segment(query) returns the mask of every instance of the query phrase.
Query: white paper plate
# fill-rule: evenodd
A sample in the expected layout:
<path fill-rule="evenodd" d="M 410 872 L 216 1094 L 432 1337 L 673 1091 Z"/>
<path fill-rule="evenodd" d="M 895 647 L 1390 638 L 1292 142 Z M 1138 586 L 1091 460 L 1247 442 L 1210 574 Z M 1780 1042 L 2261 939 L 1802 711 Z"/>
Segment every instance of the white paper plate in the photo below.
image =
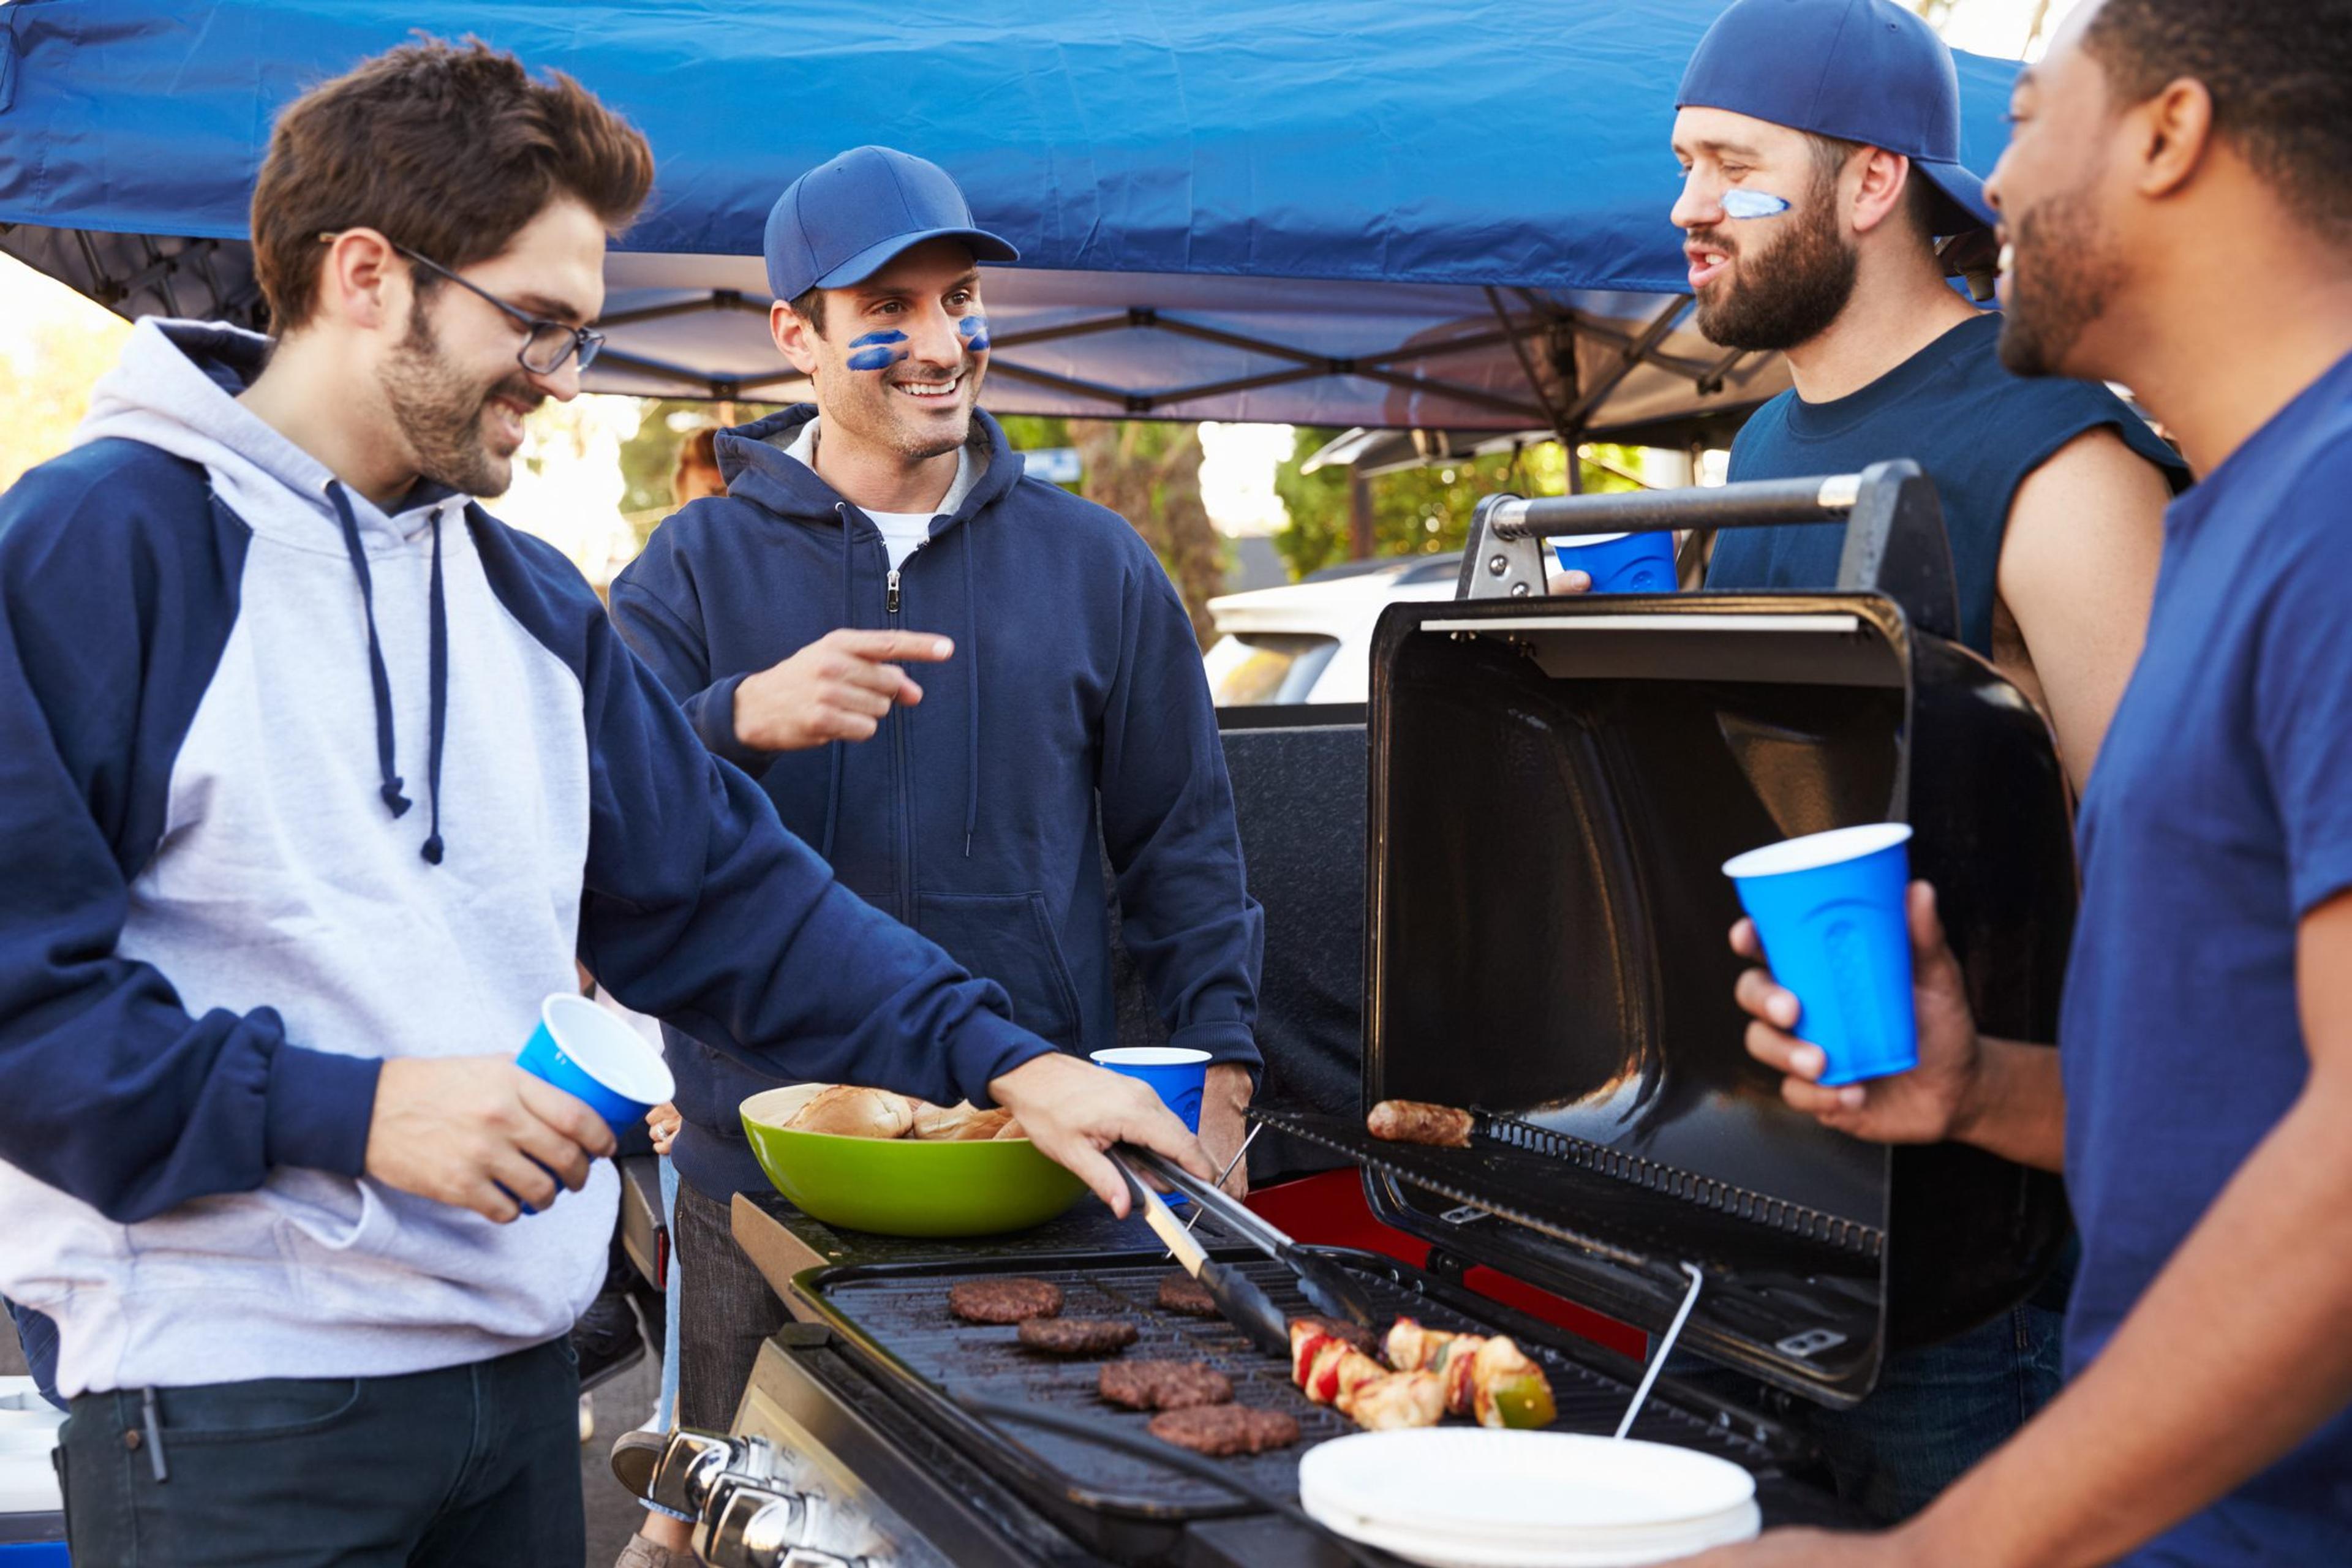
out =
<path fill-rule="evenodd" d="M 1568 1545 L 1588 1537 L 1710 1524 L 1753 1502 L 1754 1479 L 1739 1467 L 1715 1457 L 1670 1446 L 1581 1435 L 1469 1427 L 1355 1434 L 1318 1445 L 1302 1458 L 1298 1480 L 1302 1500 L 1386 1529 L 1493 1540 L 1532 1538 Z"/>
<path fill-rule="evenodd" d="M 1349 1515 L 1307 1508 L 1309 1514 L 1336 1533 L 1430 1568 L 1636 1568 L 1674 1562 L 1711 1548 L 1753 1539 L 1760 1529 L 1760 1515 L 1752 1500 L 1700 1528 L 1685 1524 L 1673 1531 L 1646 1532 L 1641 1541 L 1608 1540 L 1577 1531 L 1568 1540 L 1502 1542 L 1434 1531 L 1408 1531 Z"/>

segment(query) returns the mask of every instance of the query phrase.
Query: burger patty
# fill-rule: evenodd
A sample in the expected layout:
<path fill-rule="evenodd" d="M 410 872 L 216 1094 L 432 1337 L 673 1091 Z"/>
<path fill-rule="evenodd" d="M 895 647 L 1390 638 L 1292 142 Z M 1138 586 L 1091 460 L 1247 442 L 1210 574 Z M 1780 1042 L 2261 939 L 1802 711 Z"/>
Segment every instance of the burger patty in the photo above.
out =
<path fill-rule="evenodd" d="M 1164 1278 L 1158 1288 L 1157 1305 L 1162 1310 L 1180 1314 L 1212 1319 L 1220 1318 L 1221 1312 L 1213 1298 L 1206 1289 L 1187 1273 L 1178 1271 Z"/>
<path fill-rule="evenodd" d="M 1203 1363 L 1157 1360 L 1107 1363 L 1098 1373 L 1098 1391 L 1105 1400 L 1136 1410 L 1166 1411 L 1226 1404 L 1234 1398 L 1230 1379 Z"/>
<path fill-rule="evenodd" d="M 949 1309 L 956 1316 L 971 1322 L 1004 1325 L 1024 1322 L 1032 1319 L 1058 1317 L 1065 1300 L 1061 1289 L 1050 1282 L 1025 1277 L 967 1280 L 952 1286 L 949 1297 Z"/>
<path fill-rule="evenodd" d="M 1322 1332 L 1378 1361 L 1384 1361 L 1381 1336 L 1373 1330 L 1348 1321 L 1308 1313 L 1294 1321 L 1310 1324 Z"/>
<path fill-rule="evenodd" d="M 1135 1342 L 1138 1336 L 1134 1324 L 1123 1321 L 1048 1318 L 1034 1318 L 1022 1321 L 1018 1332 L 1019 1343 L 1028 1348 L 1066 1356 L 1097 1356 L 1116 1353 Z"/>
<path fill-rule="evenodd" d="M 1155 1416 L 1147 1427 L 1151 1436 L 1207 1457 L 1225 1457 L 1256 1453 L 1294 1445 L 1301 1436 L 1297 1419 L 1283 1412 L 1228 1404 L 1172 1410 Z"/>

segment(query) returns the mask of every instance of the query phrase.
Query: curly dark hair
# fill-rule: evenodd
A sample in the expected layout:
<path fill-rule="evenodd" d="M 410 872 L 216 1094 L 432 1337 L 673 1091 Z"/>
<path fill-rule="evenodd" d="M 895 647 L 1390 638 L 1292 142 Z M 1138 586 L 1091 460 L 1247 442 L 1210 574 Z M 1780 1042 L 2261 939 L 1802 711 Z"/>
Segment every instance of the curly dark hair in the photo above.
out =
<path fill-rule="evenodd" d="M 535 81 L 519 60 L 472 37 L 458 45 L 426 37 L 376 57 L 296 99 L 278 118 L 253 199 L 252 226 L 256 271 L 278 333 L 306 323 L 318 306 L 322 233 L 363 224 L 446 267 L 457 269 L 495 256 L 558 195 L 578 199 L 614 235 L 632 221 L 651 187 L 655 163 L 646 139 L 576 81 L 559 72 Z M 432 286 L 420 276 L 420 296 Z"/>
<path fill-rule="evenodd" d="M 2128 103 L 2144 101 L 2178 79 L 2202 82 L 2213 101 L 2215 131 L 2233 142 L 2259 175 L 2275 189 L 2285 207 L 2325 239 L 2352 239 L 2352 0 L 2106 0 L 2085 28 L 2082 47 L 2100 63 L 2117 99 Z"/>

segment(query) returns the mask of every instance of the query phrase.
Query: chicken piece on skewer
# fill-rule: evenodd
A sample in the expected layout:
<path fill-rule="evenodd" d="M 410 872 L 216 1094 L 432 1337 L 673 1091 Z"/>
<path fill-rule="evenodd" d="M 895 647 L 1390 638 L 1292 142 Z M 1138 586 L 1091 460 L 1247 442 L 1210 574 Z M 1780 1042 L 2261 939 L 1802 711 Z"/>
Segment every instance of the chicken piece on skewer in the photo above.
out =
<path fill-rule="evenodd" d="M 1385 1345 L 1389 1362 L 1401 1370 L 1424 1370 L 1441 1378 L 1448 1411 L 1492 1426 L 1533 1427 L 1549 1425 L 1557 1411 L 1545 1373 L 1507 1337 L 1484 1337 L 1429 1329 L 1410 1318 L 1402 1318 L 1391 1328 Z"/>
<path fill-rule="evenodd" d="M 1544 1372 L 1507 1337 L 1498 1336 L 1486 1341 L 1471 1356 L 1468 1380 L 1472 1397 L 1472 1413 L 1481 1426 L 1490 1427 L 1537 1428 L 1550 1426 L 1557 1415 L 1553 1394 Z"/>
<path fill-rule="evenodd" d="M 1358 1384 L 1341 1395 L 1337 1406 L 1367 1432 L 1434 1426 L 1445 1413 L 1444 1390 L 1439 1379 L 1429 1372 L 1411 1371 L 1389 1373 Z"/>
<path fill-rule="evenodd" d="M 1385 1374 L 1388 1369 L 1313 1322 L 1296 1319 L 1290 1323 L 1294 1382 L 1316 1403 L 1331 1405 L 1346 1388 Z"/>

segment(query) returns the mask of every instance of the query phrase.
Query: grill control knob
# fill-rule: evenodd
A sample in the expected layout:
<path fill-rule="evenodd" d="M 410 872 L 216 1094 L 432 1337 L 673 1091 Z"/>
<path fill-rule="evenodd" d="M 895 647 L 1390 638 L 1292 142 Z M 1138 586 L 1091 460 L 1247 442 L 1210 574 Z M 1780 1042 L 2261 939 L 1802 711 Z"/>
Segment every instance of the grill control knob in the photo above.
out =
<path fill-rule="evenodd" d="M 803 1531 L 804 1511 L 798 1496 L 769 1489 L 732 1475 L 723 1478 L 709 1501 L 693 1543 L 699 1556 L 713 1568 L 782 1568 L 799 1555 L 795 1543 Z"/>

